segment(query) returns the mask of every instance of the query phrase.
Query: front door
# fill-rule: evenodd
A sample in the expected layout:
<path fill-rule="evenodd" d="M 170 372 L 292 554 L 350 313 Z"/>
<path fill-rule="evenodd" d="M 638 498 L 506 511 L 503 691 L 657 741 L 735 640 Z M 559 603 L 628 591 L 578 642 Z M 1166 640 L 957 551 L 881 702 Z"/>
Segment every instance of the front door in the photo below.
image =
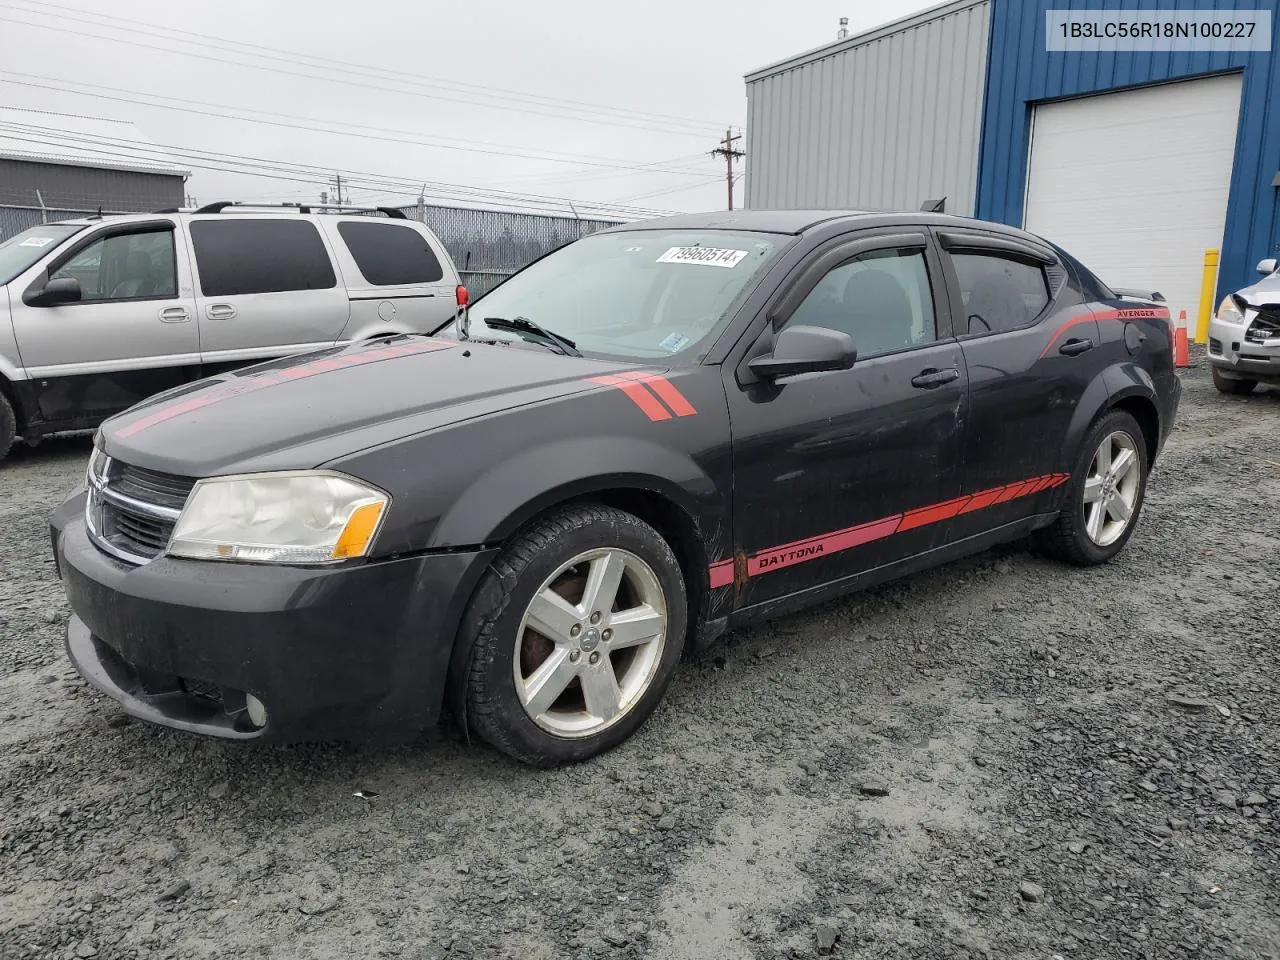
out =
<path fill-rule="evenodd" d="M 305 218 L 284 216 L 253 217 L 235 212 L 193 218 L 189 225 L 192 253 L 197 279 L 197 295 L 202 359 L 210 371 L 332 345 L 346 325 L 350 308 L 346 290 L 336 272 L 325 240 L 314 223 Z"/>
<path fill-rule="evenodd" d="M 199 342 L 186 251 L 175 240 L 175 224 L 168 219 L 101 228 L 93 231 L 46 266 L 36 267 L 10 285 L 12 318 L 20 355 L 29 375 L 41 419 L 51 424 L 90 423 L 120 412 L 143 398 L 200 376 Z M 52 306 L 32 306 L 23 302 L 20 294 L 51 279 L 74 279 L 79 284 L 81 300 Z"/>
<path fill-rule="evenodd" d="M 778 317 L 761 339 L 769 340 L 787 324 L 827 327 L 849 333 L 859 354 L 851 369 L 741 384 L 743 366 L 725 371 L 733 434 L 735 544 L 738 554 L 745 554 L 745 579 L 738 606 L 766 603 L 863 572 L 927 550 L 941 542 L 946 521 L 934 508 L 959 495 L 961 421 L 968 393 L 964 361 L 958 344 L 951 338 L 945 287 L 938 257 L 924 232 L 849 241 L 821 251 L 798 271 L 798 282 L 813 288 L 789 317 Z"/>

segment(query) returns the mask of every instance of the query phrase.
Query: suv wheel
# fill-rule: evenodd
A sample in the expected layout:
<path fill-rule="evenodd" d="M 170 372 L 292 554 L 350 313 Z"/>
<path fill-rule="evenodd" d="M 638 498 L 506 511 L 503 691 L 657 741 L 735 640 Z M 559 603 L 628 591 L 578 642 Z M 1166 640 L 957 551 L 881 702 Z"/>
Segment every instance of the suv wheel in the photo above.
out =
<path fill-rule="evenodd" d="M 619 744 L 635 732 L 660 702 L 680 660 L 687 627 L 686 591 L 680 567 L 668 544 L 655 530 L 631 514 L 599 505 L 581 505 L 550 515 L 519 534 L 492 565 L 470 605 L 462 628 L 472 656 L 465 678 L 465 718 L 471 729 L 496 748 L 523 762 L 547 766 L 587 759 Z"/>
<path fill-rule="evenodd" d="M 1253 379 L 1230 377 L 1222 374 L 1217 367 L 1212 367 L 1212 374 L 1213 383 L 1220 392 L 1231 395 L 1245 395 L 1251 393 L 1257 385 L 1258 381 Z"/>
<path fill-rule="evenodd" d="M 1148 468 L 1146 443 L 1140 426 L 1131 415 L 1121 410 L 1113 410 L 1100 418 L 1087 434 L 1067 489 L 1067 501 L 1055 523 L 1037 534 L 1039 543 L 1051 556 L 1079 565 L 1096 565 L 1108 561 L 1122 550 L 1132 533 L 1143 503 Z"/>
<path fill-rule="evenodd" d="M 5 396 L 0 392 L 0 460 L 3 460 L 10 450 L 16 438 L 17 430 L 15 412 Z"/>

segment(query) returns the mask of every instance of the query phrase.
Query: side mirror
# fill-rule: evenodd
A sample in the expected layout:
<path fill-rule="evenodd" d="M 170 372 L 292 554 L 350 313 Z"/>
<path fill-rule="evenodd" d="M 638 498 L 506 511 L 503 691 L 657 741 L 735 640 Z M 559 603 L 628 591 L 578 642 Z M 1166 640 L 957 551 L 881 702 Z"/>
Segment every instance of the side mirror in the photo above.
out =
<path fill-rule="evenodd" d="M 1269 276 L 1277 271 L 1280 266 L 1280 262 L 1275 258 L 1269 258 L 1261 261 L 1257 264 L 1257 272 L 1264 276 Z"/>
<path fill-rule="evenodd" d="M 82 291 L 78 280 L 72 277 L 54 278 L 47 282 L 43 288 L 35 289 L 30 289 L 23 294 L 23 301 L 27 306 L 45 307 L 74 302 L 79 302 L 82 298 Z"/>
<path fill-rule="evenodd" d="M 772 353 L 755 358 L 748 363 L 749 369 L 759 377 L 770 380 L 800 374 L 848 369 L 855 363 L 857 353 L 853 340 L 847 333 L 820 327 L 799 325 L 785 328 L 777 336 Z"/>

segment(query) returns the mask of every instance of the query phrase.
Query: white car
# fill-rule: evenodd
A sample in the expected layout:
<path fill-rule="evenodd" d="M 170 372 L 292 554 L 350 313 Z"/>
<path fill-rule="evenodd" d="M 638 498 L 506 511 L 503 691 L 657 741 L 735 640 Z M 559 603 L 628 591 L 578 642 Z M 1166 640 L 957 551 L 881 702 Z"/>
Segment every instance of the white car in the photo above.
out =
<path fill-rule="evenodd" d="M 1280 263 L 1273 258 L 1261 261 L 1256 268 L 1265 279 L 1224 298 L 1209 326 L 1208 356 L 1215 385 L 1221 392 L 1231 394 L 1248 394 L 1261 382 L 1280 386 Z"/>
<path fill-rule="evenodd" d="M 428 332 L 448 322 L 467 297 L 451 258 L 433 232 L 394 209 L 325 208 L 323 213 L 298 204 L 269 207 L 219 203 L 192 211 L 77 219 L 34 227 L 0 244 L 0 459 L 18 437 L 33 443 L 51 433 L 90 428 L 152 394 L 235 367 L 378 336 Z"/>

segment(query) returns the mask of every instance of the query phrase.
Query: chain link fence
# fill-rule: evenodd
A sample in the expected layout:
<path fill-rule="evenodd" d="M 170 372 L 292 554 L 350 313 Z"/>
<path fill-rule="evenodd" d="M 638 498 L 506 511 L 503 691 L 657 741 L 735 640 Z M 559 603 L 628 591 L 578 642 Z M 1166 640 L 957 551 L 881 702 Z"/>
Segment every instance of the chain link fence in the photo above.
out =
<path fill-rule="evenodd" d="M 422 222 L 437 235 L 454 260 L 464 283 L 473 297 L 479 296 L 534 260 L 566 244 L 592 233 L 626 221 L 579 218 L 476 209 L 424 205 L 401 208 L 409 218 Z"/>

